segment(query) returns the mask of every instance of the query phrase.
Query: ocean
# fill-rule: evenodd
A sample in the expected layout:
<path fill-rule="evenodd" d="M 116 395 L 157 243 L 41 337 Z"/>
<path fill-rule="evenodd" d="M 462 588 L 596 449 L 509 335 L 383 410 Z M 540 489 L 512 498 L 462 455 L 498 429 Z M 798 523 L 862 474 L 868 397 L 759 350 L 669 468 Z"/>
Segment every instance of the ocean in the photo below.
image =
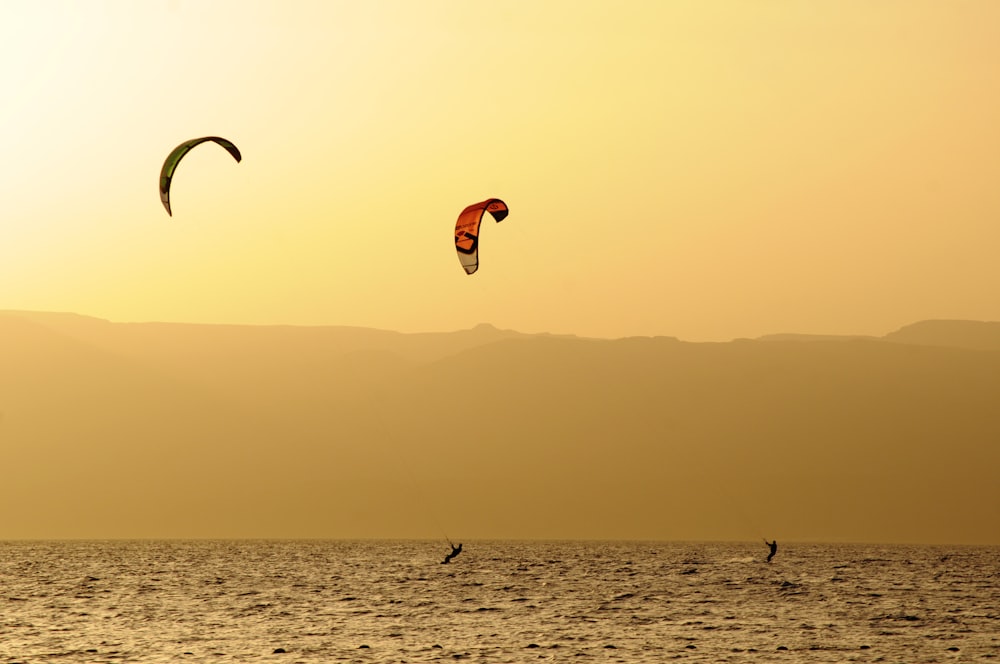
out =
<path fill-rule="evenodd" d="M 774 561 L 766 563 L 767 547 L 763 542 L 711 543 L 543 541 L 465 541 L 463 552 L 449 564 L 440 564 L 450 547 L 446 541 L 196 541 L 8 541 L 0 544 L 0 662 L 361 662 L 667 662 L 1000 662 L 1000 547 L 910 546 L 780 543 Z"/>

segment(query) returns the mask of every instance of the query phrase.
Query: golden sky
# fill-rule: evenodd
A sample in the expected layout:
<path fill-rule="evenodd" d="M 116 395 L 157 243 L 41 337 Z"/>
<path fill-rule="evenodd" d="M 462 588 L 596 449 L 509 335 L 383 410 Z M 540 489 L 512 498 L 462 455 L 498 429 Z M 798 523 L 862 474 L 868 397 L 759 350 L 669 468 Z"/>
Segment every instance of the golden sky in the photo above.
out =
<path fill-rule="evenodd" d="M 0 14 L 0 308 L 70 311 L 118 320 L 358 325 L 409 331 L 450 330 L 488 321 L 500 327 L 598 336 L 671 335 L 692 340 L 720 340 L 778 332 L 881 334 L 925 318 L 1000 319 L 1000 3 L 991 0 L 686 0 L 507 0 L 144 1 L 6 0 Z M 490 197 L 504 198 L 512 212 L 500 226 L 488 221 L 481 236 L 481 270 L 466 277 L 455 255 L 451 229 L 463 206 Z M 173 218 L 163 211 L 155 188 L 162 159 L 181 141 L 206 134 L 227 137 L 244 153 L 239 165 L 216 145 L 201 145 L 182 162 L 172 189 Z"/>

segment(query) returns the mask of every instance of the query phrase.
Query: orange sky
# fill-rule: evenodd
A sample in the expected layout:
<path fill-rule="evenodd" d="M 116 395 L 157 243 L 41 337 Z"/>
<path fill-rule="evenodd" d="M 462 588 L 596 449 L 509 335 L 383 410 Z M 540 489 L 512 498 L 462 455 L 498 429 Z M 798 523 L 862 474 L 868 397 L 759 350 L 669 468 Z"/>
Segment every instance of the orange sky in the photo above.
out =
<path fill-rule="evenodd" d="M 474 2 L 459 0 L 101 2 L 11 1 L 0 6 L 0 136 L 6 153 L 0 167 L 0 309 L 65 310 L 119 320 L 360 325 L 411 331 L 456 329 L 486 322 L 509 328 L 605 336 L 665 334 L 696 341 L 785 332 L 881 334 L 926 317 L 1000 320 L 1000 85 L 1000 4 L 989 0 L 786 2 L 762 0 Z M 466 277 L 453 251 L 452 227 L 463 206 L 496 195 L 511 206 L 508 220 L 483 229 L 480 272 Z M 244 152 L 239 165 L 215 145 L 201 146 L 182 163 L 172 191 L 173 219 L 160 206 L 155 184 L 163 157 L 182 140 L 211 133 L 229 138 Z"/>

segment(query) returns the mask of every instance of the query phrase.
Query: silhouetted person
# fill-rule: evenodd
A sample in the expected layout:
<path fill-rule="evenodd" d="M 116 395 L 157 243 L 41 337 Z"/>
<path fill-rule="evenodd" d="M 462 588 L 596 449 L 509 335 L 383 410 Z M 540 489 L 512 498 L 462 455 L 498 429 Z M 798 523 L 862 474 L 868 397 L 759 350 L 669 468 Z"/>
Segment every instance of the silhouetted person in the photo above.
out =
<path fill-rule="evenodd" d="M 767 542 L 766 537 L 764 540 L 766 544 L 770 547 L 770 552 L 768 556 L 766 561 L 769 563 L 776 553 L 777 549 L 777 545 L 776 540 L 771 542 Z"/>
<path fill-rule="evenodd" d="M 441 564 L 448 564 L 451 560 L 462 552 L 462 545 L 460 542 L 457 548 L 455 545 L 451 544 L 452 549 L 450 553 L 446 555 Z"/>

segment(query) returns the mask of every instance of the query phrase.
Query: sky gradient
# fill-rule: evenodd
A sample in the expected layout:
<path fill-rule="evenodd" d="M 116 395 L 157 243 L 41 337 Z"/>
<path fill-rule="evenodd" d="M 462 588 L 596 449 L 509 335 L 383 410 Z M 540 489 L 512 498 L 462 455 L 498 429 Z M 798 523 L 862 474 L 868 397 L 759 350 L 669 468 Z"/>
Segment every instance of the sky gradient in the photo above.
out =
<path fill-rule="evenodd" d="M 785 2 L 763 0 L 471 2 L 457 0 L 276 2 L 248 1 L 70 2 L 13 0 L 0 6 L 0 135 L 6 154 L 0 165 L 0 309 L 72 311 L 113 320 L 354 325 L 413 332 L 460 329 L 486 322 L 505 328 L 598 336 L 669 335 L 691 340 L 721 340 L 779 332 L 880 335 L 922 318 L 1000 319 L 1000 84 L 1000 4 L 989 0 Z M 491 196 L 504 199 L 512 212 L 502 224 L 484 223 L 478 274 L 466 277 L 455 255 L 451 231 L 462 207 Z M 206 134 L 227 137 L 244 153 L 239 165 L 215 145 L 201 145 L 181 163 L 171 193 L 174 215 L 168 218 L 155 191 L 161 162 L 179 142 Z"/>

